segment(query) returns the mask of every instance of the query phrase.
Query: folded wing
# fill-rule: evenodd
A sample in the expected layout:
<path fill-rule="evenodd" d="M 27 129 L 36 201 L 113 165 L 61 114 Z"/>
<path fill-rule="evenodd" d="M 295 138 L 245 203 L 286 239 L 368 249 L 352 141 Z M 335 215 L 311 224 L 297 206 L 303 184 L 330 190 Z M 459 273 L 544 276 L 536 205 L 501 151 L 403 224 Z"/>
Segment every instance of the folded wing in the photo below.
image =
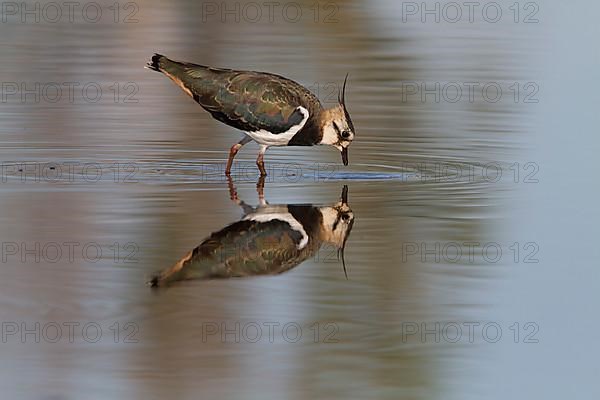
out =
<path fill-rule="evenodd" d="M 156 62 L 159 69 L 174 81 L 217 120 L 243 131 L 250 132 L 265 130 L 275 134 L 286 132 L 303 121 L 304 115 L 298 107 L 302 106 L 312 115 L 321 109 L 320 101 L 309 91 L 297 83 L 281 76 L 263 73 L 225 69 L 218 69 L 195 64 L 172 61 L 162 55 Z"/>

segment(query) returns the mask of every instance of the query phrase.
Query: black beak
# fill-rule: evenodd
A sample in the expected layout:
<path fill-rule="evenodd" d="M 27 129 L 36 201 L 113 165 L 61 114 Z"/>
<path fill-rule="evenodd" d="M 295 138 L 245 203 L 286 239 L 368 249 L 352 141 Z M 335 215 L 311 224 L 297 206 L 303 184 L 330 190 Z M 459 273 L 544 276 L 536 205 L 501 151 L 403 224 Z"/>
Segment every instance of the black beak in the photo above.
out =
<path fill-rule="evenodd" d="M 342 248 L 338 250 L 338 261 L 340 258 L 340 254 L 341 256 L 342 263 L 343 267 L 343 270 L 345 274 L 345 277 L 348 281 L 348 276 L 345 261 L 344 252 L 344 248 Z"/>
<path fill-rule="evenodd" d="M 348 166 L 349 162 L 348 161 L 348 149 L 346 148 L 342 148 L 341 153 L 342 159 L 342 163 L 343 161 L 344 166 Z"/>
<path fill-rule="evenodd" d="M 341 197 L 341 201 L 343 205 L 347 205 L 348 201 L 348 186 L 346 185 L 344 185 L 342 191 Z"/>

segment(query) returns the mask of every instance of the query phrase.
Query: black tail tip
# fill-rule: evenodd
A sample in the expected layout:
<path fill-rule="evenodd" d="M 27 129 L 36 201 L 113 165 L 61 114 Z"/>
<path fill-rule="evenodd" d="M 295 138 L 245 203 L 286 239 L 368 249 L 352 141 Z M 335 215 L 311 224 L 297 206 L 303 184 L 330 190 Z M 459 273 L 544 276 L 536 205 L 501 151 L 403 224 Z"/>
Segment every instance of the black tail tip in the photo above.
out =
<path fill-rule="evenodd" d="M 159 276 L 156 276 L 147 282 L 147 285 L 152 288 L 156 288 L 159 287 L 160 281 Z"/>
<path fill-rule="evenodd" d="M 159 65 L 160 59 L 164 57 L 163 55 L 156 53 L 152 56 L 151 61 L 147 62 L 146 68 L 156 71 L 160 72 L 160 67 Z"/>

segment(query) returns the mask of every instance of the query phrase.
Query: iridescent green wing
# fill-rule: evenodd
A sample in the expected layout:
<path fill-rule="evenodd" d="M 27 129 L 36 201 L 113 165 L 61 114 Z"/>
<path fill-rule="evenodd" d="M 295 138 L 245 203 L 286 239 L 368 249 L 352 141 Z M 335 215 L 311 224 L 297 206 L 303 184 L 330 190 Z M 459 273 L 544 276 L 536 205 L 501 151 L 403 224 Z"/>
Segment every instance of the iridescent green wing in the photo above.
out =
<path fill-rule="evenodd" d="M 191 93 L 192 97 L 216 119 L 243 131 L 251 132 L 265 130 L 275 134 L 285 132 L 302 122 L 304 115 L 297 107 L 303 106 L 311 115 L 315 115 L 322 107 L 317 97 L 298 83 L 277 75 L 264 73 L 218 69 L 187 63 L 177 63 L 173 67 L 173 73 Z"/>

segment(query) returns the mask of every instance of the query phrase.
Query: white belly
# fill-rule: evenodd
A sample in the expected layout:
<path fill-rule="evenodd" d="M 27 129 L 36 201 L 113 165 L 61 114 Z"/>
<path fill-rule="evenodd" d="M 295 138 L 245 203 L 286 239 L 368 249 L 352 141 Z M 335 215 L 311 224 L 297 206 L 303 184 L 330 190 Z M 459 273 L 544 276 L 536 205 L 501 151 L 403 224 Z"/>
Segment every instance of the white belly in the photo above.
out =
<path fill-rule="evenodd" d="M 294 135 L 302 129 L 310 116 L 308 110 L 301 106 L 297 108 L 303 115 L 303 120 L 298 124 L 293 126 L 287 131 L 277 134 L 271 133 L 265 130 L 261 130 L 252 132 L 246 132 L 246 134 L 259 144 L 266 146 L 283 146 L 287 145 Z"/>

